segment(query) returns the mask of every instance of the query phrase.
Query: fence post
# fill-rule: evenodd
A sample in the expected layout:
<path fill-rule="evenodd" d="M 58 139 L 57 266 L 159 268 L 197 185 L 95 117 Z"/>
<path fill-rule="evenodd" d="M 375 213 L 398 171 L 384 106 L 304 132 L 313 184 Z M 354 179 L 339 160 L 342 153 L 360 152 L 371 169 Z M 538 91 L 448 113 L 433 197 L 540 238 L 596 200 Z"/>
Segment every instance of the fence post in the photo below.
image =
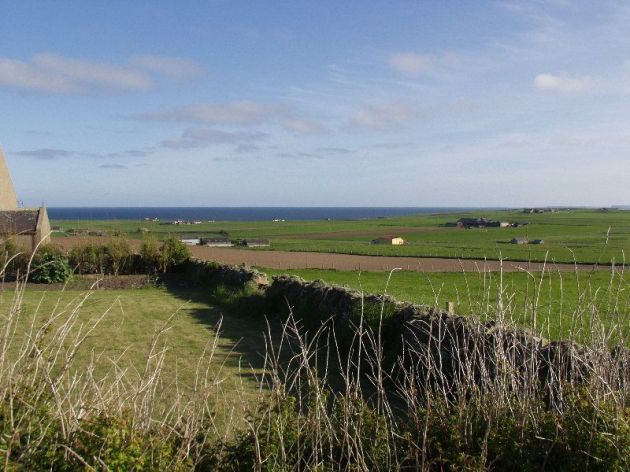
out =
<path fill-rule="evenodd" d="M 446 303 L 446 309 L 449 315 L 454 315 L 455 313 L 455 303 L 450 301 Z"/>

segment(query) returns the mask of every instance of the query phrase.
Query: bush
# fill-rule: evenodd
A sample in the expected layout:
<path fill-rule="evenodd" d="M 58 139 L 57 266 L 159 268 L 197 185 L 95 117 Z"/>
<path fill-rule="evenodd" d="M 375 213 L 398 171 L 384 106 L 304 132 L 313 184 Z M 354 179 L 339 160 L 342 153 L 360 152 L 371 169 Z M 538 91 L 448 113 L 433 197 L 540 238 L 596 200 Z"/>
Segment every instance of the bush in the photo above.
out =
<path fill-rule="evenodd" d="M 131 248 L 125 236 L 117 236 L 112 238 L 111 238 L 106 248 L 107 250 L 108 261 L 111 272 L 116 276 L 130 268 L 132 255 Z"/>
<path fill-rule="evenodd" d="M 162 272 L 166 273 L 167 271 L 177 269 L 183 266 L 190 258 L 190 252 L 187 246 L 175 237 L 168 237 L 163 243 L 160 249 L 160 268 Z"/>
<path fill-rule="evenodd" d="M 43 254 L 39 254 L 34 258 L 29 276 L 29 280 L 36 283 L 65 283 L 73 278 L 73 271 L 70 266 L 66 257 L 60 253 L 56 252 L 44 252 Z"/>
<path fill-rule="evenodd" d="M 12 239 L 7 239 L 0 244 L 0 277 L 5 276 L 17 277 L 20 274 L 25 274 L 28 268 L 28 264 L 30 259 L 30 255 L 20 250 L 20 249 Z"/>
<path fill-rule="evenodd" d="M 104 245 L 89 244 L 72 248 L 69 254 L 69 263 L 76 273 L 83 274 L 97 274 L 105 272 L 108 261 L 107 249 Z"/>
<path fill-rule="evenodd" d="M 160 250 L 156 240 L 152 237 L 147 237 L 142 240 L 140 251 L 140 255 L 142 268 L 144 272 L 153 274 L 159 272 L 161 259 Z"/>

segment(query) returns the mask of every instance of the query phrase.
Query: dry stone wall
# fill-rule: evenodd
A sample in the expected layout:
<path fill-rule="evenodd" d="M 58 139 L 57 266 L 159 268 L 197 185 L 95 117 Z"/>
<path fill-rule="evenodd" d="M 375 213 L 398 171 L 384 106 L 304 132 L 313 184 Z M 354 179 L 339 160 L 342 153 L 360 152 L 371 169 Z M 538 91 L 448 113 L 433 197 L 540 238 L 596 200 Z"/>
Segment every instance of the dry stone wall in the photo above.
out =
<path fill-rule="evenodd" d="M 347 338 L 353 336 L 360 321 L 375 330 L 380 329 L 384 350 L 392 365 L 404 364 L 419 371 L 438 373 L 440 378 L 434 380 L 450 385 L 463 382 L 481 383 L 495 378 L 505 372 L 517 372 L 524 381 L 533 375 L 548 384 L 559 378 L 579 380 L 585 379 L 596 365 L 604 363 L 615 366 L 615 382 L 630 382 L 630 354 L 628 349 L 618 347 L 611 350 L 604 346 L 596 350 L 568 342 L 554 341 L 550 342 L 533 335 L 526 330 L 499 324 L 493 321 L 483 323 L 473 317 L 452 314 L 426 306 L 402 303 L 389 296 L 365 294 L 349 288 L 328 284 L 320 280 L 309 282 L 295 276 L 282 275 L 274 277 L 270 284 L 266 274 L 246 267 L 220 265 L 194 260 L 195 270 L 214 283 L 221 283 L 240 288 L 250 285 L 259 288 L 267 309 L 277 312 L 291 312 L 307 326 L 317 326 L 332 320 L 339 335 Z"/>

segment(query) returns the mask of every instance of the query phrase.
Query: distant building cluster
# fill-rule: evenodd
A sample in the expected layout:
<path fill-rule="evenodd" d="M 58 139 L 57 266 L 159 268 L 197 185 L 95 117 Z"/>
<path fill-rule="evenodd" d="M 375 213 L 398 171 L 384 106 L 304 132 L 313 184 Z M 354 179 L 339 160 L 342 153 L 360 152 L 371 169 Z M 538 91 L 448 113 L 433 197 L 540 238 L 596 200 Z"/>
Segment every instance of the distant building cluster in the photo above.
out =
<path fill-rule="evenodd" d="M 186 245 L 194 246 L 217 247 L 230 247 L 234 246 L 249 247 L 269 247 L 271 242 L 267 239 L 259 238 L 250 238 L 231 240 L 227 236 L 223 237 L 212 237 L 196 235 L 182 235 L 179 240 Z"/>
<path fill-rule="evenodd" d="M 198 220 L 193 221 L 187 220 L 174 220 L 166 223 L 166 224 L 175 225 L 199 225 L 203 224 L 203 222 Z M 150 220 L 153 221 L 160 221 L 156 219 L 154 220 Z"/>
<path fill-rule="evenodd" d="M 522 237 L 515 237 L 509 242 L 512 244 L 522 245 L 529 244 L 533 244 L 537 245 L 544 244 L 544 240 L 540 239 L 534 239 L 530 241 L 528 238 Z"/>
<path fill-rule="evenodd" d="M 447 226 L 469 229 L 472 228 L 478 228 L 497 227 L 501 228 L 518 227 L 528 223 L 521 223 L 505 221 L 499 221 L 488 219 L 484 217 L 479 218 L 460 218 L 457 222 L 451 223 L 447 223 Z"/>
<path fill-rule="evenodd" d="M 523 213 L 530 214 L 549 213 L 547 212 L 554 213 L 560 211 L 558 208 L 526 208 L 521 212 Z"/>

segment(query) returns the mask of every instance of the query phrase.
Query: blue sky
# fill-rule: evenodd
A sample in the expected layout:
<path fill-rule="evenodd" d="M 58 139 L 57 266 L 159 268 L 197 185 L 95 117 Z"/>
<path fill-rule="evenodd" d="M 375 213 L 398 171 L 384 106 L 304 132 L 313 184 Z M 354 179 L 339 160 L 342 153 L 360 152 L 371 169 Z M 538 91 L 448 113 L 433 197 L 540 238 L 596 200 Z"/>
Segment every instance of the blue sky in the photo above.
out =
<path fill-rule="evenodd" d="M 3 27 L 0 31 L 0 139 L 19 197 L 25 205 L 72 206 L 325 206 L 468 206 L 613 205 L 630 204 L 630 186 L 625 182 L 630 166 L 630 2 L 569 0 L 473 2 L 415 1 L 251 1 L 25 1 L 3 3 Z"/>

